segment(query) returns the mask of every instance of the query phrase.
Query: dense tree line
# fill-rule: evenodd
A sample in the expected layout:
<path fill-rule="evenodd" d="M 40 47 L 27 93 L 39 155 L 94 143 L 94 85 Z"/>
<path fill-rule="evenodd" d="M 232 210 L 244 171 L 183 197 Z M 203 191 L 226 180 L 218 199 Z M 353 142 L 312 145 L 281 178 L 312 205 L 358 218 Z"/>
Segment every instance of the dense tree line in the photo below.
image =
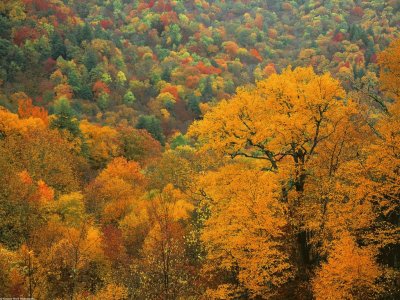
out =
<path fill-rule="evenodd" d="M 145 130 L 128 126 L 101 126 L 85 120 L 78 121 L 67 98 L 60 96 L 52 115 L 21 94 L 17 115 L 5 109 L 0 109 L 0 217 L 0 290 L 7 296 L 44 299 L 300 299 L 396 299 L 399 295 L 399 188 L 400 118 L 399 67 L 400 41 L 396 40 L 377 57 L 381 68 L 380 85 L 382 97 L 369 99 L 361 92 L 346 93 L 340 81 L 327 74 L 317 75 L 312 68 L 289 68 L 251 86 L 240 88 L 231 99 L 222 101 L 210 108 L 201 119 L 192 124 L 186 136 L 178 135 L 164 147 Z M 369 101 L 380 101 L 374 109 Z"/>
<path fill-rule="evenodd" d="M 95 123 L 117 126 L 122 123 L 147 128 L 160 142 L 174 135 L 176 131 L 185 131 L 193 119 L 199 118 L 209 105 L 235 93 L 236 88 L 265 78 L 290 66 L 313 66 L 318 73 L 330 72 L 342 80 L 346 91 L 355 87 L 377 91 L 377 73 L 376 54 L 387 46 L 398 34 L 400 11 L 396 1 L 211 1 L 181 1 L 159 0 L 155 1 L 51 0 L 5 0 L 0 6 L 0 74 L 1 86 L 0 103 L 15 112 L 18 104 L 10 97 L 17 92 L 25 92 L 35 104 L 52 112 L 61 93 L 69 98 L 78 118 L 86 118 Z"/>
<path fill-rule="evenodd" d="M 28 297 L 39 299 L 398 299 L 400 295 L 400 42 L 399 36 L 400 8 L 396 1 L 197 1 L 5 0 L 0 3 L 0 297 Z"/>

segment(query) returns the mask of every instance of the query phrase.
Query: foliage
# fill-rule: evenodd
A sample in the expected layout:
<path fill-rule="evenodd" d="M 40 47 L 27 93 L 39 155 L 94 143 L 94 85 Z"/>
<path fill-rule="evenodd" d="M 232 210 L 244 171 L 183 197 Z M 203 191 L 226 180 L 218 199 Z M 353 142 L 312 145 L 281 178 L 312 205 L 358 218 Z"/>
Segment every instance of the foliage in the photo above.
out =
<path fill-rule="evenodd" d="M 213 290 L 207 290 L 208 296 L 218 295 L 218 298 L 231 298 L 234 293 L 252 298 L 261 296 L 266 299 L 273 298 L 282 286 L 292 278 L 294 273 L 289 260 L 290 251 L 285 242 L 286 236 L 285 229 L 287 222 L 285 217 L 286 207 L 279 204 L 279 187 L 275 177 L 264 172 L 251 170 L 248 166 L 243 166 L 234 164 L 210 173 L 201 179 L 201 189 L 204 195 L 207 208 L 211 212 L 205 223 L 201 238 L 205 245 L 207 253 L 207 260 L 204 267 L 204 272 L 211 274 Z"/>
<path fill-rule="evenodd" d="M 374 254 L 368 249 L 359 248 L 351 237 L 344 235 L 335 245 L 332 250 L 332 254 L 329 256 L 327 261 L 317 273 L 316 277 L 313 282 L 313 288 L 315 293 L 316 299 L 344 299 L 348 298 L 353 299 L 376 298 L 380 291 L 377 281 L 381 272 L 374 260 Z"/>
<path fill-rule="evenodd" d="M 144 0 L 127 1 L 69 0 L 0 0 L 0 292 L 4 297 L 48 299 L 400 299 L 400 205 L 400 77 L 399 4 L 392 0 L 367 1 L 333 0 L 272 1 Z"/>

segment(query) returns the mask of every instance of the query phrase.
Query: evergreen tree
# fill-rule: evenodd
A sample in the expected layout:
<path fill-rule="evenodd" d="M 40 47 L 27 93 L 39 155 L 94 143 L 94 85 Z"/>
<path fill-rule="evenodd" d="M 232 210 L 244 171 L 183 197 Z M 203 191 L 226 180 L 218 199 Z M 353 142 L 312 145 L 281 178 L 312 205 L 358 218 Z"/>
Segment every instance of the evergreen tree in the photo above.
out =
<path fill-rule="evenodd" d="M 56 33 L 56 32 L 51 35 L 50 44 L 51 42 L 51 55 L 53 59 L 57 59 L 60 55 L 61 56 L 65 59 L 67 55 L 67 50 L 63 40 L 59 33 Z"/>
<path fill-rule="evenodd" d="M 56 128 L 60 130 L 65 130 L 71 133 L 75 137 L 81 136 L 81 132 L 79 126 L 79 122 L 74 111 L 71 106 L 69 100 L 66 98 L 62 97 L 57 100 L 54 106 L 54 113 L 55 117 L 51 123 L 51 128 Z"/>
<path fill-rule="evenodd" d="M 156 116 L 150 115 L 142 115 L 141 117 L 140 115 L 138 122 L 136 126 L 137 129 L 145 129 L 157 140 L 158 140 L 163 146 L 165 141 L 165 137 L 162 131 L 161 124 L 160 120 L 155 117 Z"/>

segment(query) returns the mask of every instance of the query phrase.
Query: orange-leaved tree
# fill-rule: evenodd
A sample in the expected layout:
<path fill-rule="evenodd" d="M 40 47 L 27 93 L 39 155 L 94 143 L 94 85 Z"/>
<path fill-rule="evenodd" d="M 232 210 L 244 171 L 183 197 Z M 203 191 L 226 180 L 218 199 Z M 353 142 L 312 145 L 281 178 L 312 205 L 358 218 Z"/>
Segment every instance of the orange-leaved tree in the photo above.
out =
<path fill-rule="evenodd" d="M 132 209 L 135 205 L 135 201 L 139 199 L 144 191 L 146 183 L 146 178 L 141 172 L 139 164 L 133 161 L 128 161 L 122 157 L 118 157 L 111 161 L 103 171 L 90 183 L 86 189 L 86 206 L 89 212 L 92 212 L 105 223 L 115 222 L 120 220 L 126 216 Z"/>

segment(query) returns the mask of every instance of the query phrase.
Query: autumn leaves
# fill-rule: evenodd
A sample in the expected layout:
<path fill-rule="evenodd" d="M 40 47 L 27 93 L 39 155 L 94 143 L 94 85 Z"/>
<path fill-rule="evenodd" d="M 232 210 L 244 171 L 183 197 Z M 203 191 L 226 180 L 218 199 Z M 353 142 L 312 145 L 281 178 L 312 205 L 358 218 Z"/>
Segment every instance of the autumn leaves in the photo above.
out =
<path fill-rule="evenodd" d="M 352 93 L 356 100 L 352 101 L 339 82 L 329 74 L 318 75 L 310 68 L 285 69 L 280 75 L 273 74 L 253 87 L 242 88 L 230 99 L 209 107 L 203 118 L 192 125 L 182 143 L 167 144 L 162 154 L 160 144 L 143 131 L 127 126 L 116 127 L 95 125 L 87 121 L 80 121 L 78 135 L 70 135 L 71 129 L 65 121 L 51 127 L 55 120 L 68 120 L 66 112 L 51 116 L 28 101 L 21 102 L 19 116 L 0 109 L 0 233 L 0 288 L 15 296 L 32 296 L 42 299 L 69 297 L 73 299 L 334 299 L 373 299 L 396 296 L 399 292 L 398 280 L 399 272 L 400 119 L 397 64 L 399 44 L 395 42 L 380 56 L 382 71 L 381 81 L 383 93 L 378 95 L 387 109 L 372 107 L 367 111 L 361 94 Z"/>
<path fill-rule="evenodd" d="M 279 188 L 275 175 L 252 168 L 249 164 L 243 163 L 224 166 L 216 171 L 210 172 L 200 180 L 200 185 L 205 198 L 203 202 L 210 212 L 209 218 L 204 222 L 204 227 L 201 238 L 207 252 L 204 268 L 205 275 L 213 278 L 206 294 L 211 298 L 237 297 L 246 293 L 250 298 L 276 295 L 281 287 L 289 280 L 294 277 L 294 271 L 290 261 L 289 243 L 285 238 L 287 223 L 285 216 L 287 211 L 287 205 L 279 203 Z"/>
<path fill-rule="evenodd" d="M 215 287 L 216 294 L 226 289 L 228 296 L 234 292 L 269 298 L 279 293 L 279 289 L 295 277 L 296 269 L 303 267 L 295 264 L 308 261 L 309 251 L 308 241 L 302 241 L 294 246 L 290 244 L 307 229 L 305 225 L 302 213 L 304 206 L 303 194 L 308 194 L 307 188 L 308 178 L 313 176 L 313 168 L 319 152 L 326 151 L 328 140 L 340 139 L 354 111 L 354 103 L 344 101 L 345 93 L 339 82 L 327 74 L 320 76 L 316 75 L 311 68 L 299 68 L 294 70 L 287 69 L 280 75 L 273 75 L 266 80 L 259 82 L 254 89 L 241 89 L 230 101 L 223 101 L 190 128 L 189 135 L 197 137 L 203 151 L 211 150 L 225 154 L 232 158 L 236 158 L 240 163 L 225 167 L 213 175 L 222 180 L 210 191 L 212 186 L 211 179 L 204 191 L 210 199 L 210 217 L 206 222 L 203 240 L 209 248 L 208 255 L 209 262 L 213 261 L 215 256 L 222 260 L 214 266 L 231 271 L 238 282 L 227 290 L 225 282 Z"/>
<path fill-rule="evenodd" d="M 382 113 L 378 122 L 372 130 L 361 111 L 361 104 L 348 99 L 340 83 L 328 74 L 316 75 L 311 68 L 289 69 L 278 75 L 273 75 L 253 88 L 240 89 L 231 100 L 221 102 L 205 115 L 203 120 L 195 122 L 189 130 L 189 135 L 196 138 L 202 152 L 212 151 L 234 159 L 229 164 L 203 177 L 200 182 L 206 181 L 203 190 L 204 200 L 210 212 L 201 237 L 207 249 L 206 270 L 215 276 L 214 287 L 207 289 L 210 296 L 220 299 L 240 297 L 238 296 L 269 298 L 304 297 L 308 290 L 287 292 L 294 286 L 309 285 L 311 295 L 318 299 L 374 299 L 385 294 L 384 287 L 393 286 L 396 273 L 397 260 L 395 252 L 398 248 L 399 184 L 399 134 L 397 102 L 390 106 L 390 116 Z M 389 90 L 392 97 L 397 95 L 392 82 L 399 79 L 395 63 L 392 69 L 383 61 L 382 86 Z M 394 51 L 395 43 L 387 51 Z M 380 56 L 387 60 L 386 52 Z"/>

